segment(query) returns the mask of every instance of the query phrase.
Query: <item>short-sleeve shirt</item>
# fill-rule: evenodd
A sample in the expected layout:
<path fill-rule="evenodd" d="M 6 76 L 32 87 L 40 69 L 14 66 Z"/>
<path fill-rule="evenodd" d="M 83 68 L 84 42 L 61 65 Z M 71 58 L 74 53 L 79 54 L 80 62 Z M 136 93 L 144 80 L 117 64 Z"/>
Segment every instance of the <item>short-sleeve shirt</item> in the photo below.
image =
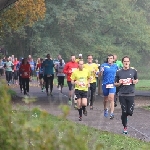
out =
<path fill-rule="evenodd" d="M 91 82 L 89 83 L 93 83 L 96 82 L 96 73 L 98 70 L 98 65 L 95 63 L 90 64 L 86 63 L 85 65 L 84 63 L 84 68 L 88 70 L 90 73 Z"/>
<path fill-rule="evenodd" d="M 123 68 L 123 65 L 121 61 L 118 60 L 114 63 L 116 63 L 119 69 Z"/>
<path fill-rule="evenodd" d="M 135 89 L 135 84 L 132 83 L 134 78 L 134 80 L 138 79 L 137 72 L 138 71 L 132 68 L 130 68 L 127 70 L 121 69 L 116 72 L 115 82 L 119 83 L 119 80 L 122 80 L 122 84 L 119 88 L 119 95 L 122 96 L 120 95 L 134 96 L 135 94 L 134 95 Z"/>
<path fill-rule="evenodd" d="M 78 81 L 79 82 L 79 86 L 77 85 L 75 85 L 75 89 L 86 91 L 88 91 L 88 80 L 90 77 L 90 72 L 86 69 L 84 67 L 82 71 L 81 71 L 78 69 L 75 70 L 72 74 L 70 78 L 72 79 L 70 80 Z"/>
<path fill-rule="evenodd" d="M 103 72 L 103 77 L 102 75 L 103 80 L 102 78 L 102 84 L 106 85 L 107 84 L 114 84 L 115 80 L 116 71 L 118 70 L 118 66 L 115 64 L 109 65 L 111 64 L 105 63 L 103 64 L 102 64 L 100 68 L 102 69 L 102 67 L 104 71 Z"/>

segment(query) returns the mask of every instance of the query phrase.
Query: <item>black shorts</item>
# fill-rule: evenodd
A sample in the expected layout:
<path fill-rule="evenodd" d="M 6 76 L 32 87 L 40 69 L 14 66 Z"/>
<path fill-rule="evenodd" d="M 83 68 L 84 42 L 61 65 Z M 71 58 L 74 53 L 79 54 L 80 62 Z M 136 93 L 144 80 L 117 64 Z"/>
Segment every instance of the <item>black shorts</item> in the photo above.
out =
<path fill-rule="evenodd" d="M 91 92 L 95 93 L 96 91 L 96 82 L 92 82 L 94 83 L 90 83 L 90 88 Z"/>
<path fill-rule="evenodd" d="M 73 86 L 71 82 L 72 81 L 67 81 L 68 87 L 69 87 L 69 91 L 73 90 Z"/>
<path fill-rule="evenodd" d="M 75 89 L 75 94 L 78 100 L 79 99 L 82 98 L 80 99 L 84 98 L 87 98 L 87 93 L 89 92 L 86 91 Z"/>
<path fill-rule="evenodd" d="M 64 78 L 66 77 L 62 76 L 58 76 L 58 85 L 64 85 Z"/>
<path fill-rule="evenodd" d="M 39 74 L 39 79 L 41 79 L 39 80 L 44 79 L 44 75 L 43 74 Z"/>

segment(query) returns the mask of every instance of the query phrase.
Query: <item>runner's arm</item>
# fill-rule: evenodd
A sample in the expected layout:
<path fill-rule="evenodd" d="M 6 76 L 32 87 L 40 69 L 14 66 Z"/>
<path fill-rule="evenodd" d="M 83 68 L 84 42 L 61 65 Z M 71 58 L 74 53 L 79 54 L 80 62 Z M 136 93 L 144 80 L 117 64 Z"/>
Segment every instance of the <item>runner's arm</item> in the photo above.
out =
<path fill-rule="evenodd" d="M 69 68 L 68 64 L 69 63 L 65 64 L 63 71 L 64 74 L 68 74 L 68 68 Z"/>
<path fill-rule="evenodd" d="M 138 83 L 137 70 L 133 69 L 135 70 L 134 75 L 133 84 L 137 84 Z"/>

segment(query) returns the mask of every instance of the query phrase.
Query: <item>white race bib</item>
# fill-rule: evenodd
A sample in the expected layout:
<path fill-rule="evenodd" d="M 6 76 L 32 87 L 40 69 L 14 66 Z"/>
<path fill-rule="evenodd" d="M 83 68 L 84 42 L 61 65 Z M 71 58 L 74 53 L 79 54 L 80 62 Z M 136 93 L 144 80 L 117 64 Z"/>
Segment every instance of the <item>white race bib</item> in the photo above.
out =
<path fill-rule="evenodd" d="M 27 76 L 29 74 L 26 72 L 24 72 L 24 75 Z"/>
<path fill-rule="evenodd" d="M 78 68 L 72 68 L 72 72 L 73 72 Z"/>
<path fill-rule="evenodd" d="M 125 85 L 131 85 L 132 83 L 132 79 L 130 78 L 126 78 L 128 79 L 122 79 L 122 84 Z"/>
<path fill-rule="evenodd" d="M 47 75 L 47 77 L 50 77 L 52 75 Z"/>
<path fill-rule="evenodd" d="M 114 88 L 114 85 L 112 84 L 108 84 L 107 83 L 106 88 Z"/>

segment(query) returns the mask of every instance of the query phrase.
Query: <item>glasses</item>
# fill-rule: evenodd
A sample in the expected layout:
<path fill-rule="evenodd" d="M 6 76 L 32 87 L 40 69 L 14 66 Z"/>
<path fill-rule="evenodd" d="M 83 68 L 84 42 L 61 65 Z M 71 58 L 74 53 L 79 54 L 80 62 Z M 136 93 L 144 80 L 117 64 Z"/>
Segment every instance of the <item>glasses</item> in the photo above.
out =
<path fill-rule="evenodd" d="M 129 61 L 122 61 L 125 62 L 131 62 Z"/>
<path fill-rule="evenodd" d="M 90 59 L 94 59 L 92 58 L 87 58 Z"/>

